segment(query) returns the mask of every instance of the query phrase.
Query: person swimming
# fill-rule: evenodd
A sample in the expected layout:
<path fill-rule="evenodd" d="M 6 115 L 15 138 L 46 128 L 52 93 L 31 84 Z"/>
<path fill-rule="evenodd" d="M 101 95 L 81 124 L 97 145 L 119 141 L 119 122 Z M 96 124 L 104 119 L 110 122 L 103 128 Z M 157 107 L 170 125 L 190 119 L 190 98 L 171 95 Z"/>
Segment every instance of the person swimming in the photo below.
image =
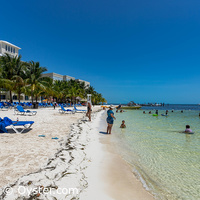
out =
<path fill-rule="evenodd" d="M 143 113 L 144 114 L 146 114 L 144 110 Z"/>
<path fill-rule="evenodd" d="M 151 114 L 151 111 L 149 111 L 149 114 Z"/>
<path fill-rule="evenodd" d="M 158 115 L 158 110 L 156 110 L 155 114 Z"/>
<path fill-rule="evenodd" d="M 121 124 L 120 128 L 126 128 L 125 122 L 126 121 L 122 120 L 122 124 Z"/>
<path fill-rule="evenodd" d="M 194 132 L 190 129 L 190 125 L 186 125 L 185 133 L 191 133 Z"/>

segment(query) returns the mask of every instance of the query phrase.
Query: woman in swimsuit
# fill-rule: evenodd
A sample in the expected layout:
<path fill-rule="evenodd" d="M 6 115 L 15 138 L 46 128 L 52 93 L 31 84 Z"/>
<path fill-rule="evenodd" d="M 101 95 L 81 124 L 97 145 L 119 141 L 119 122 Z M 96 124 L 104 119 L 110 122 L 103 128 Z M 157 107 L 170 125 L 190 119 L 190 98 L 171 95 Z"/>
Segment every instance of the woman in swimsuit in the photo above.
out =
<path fill-rule="evenodd" d="M 107 124 L 108 122 L 107 130 L 107 134 L 111 134 L 111 130 L 113 125 L 114 119 L 116 119 L 114 116 L 114 112 L 112 111 L 112 107 L 110 106 L 108 111 L 107 112 L 108 117 L 107 118 Z"/>
<path fill-rule="evenodd" d="M 88 103 L 86 116 L 90 119 L 88 120 L 91 121 L 91 113 L 92 109 L 91 108 L 91 103 L 89 101 Z"/>

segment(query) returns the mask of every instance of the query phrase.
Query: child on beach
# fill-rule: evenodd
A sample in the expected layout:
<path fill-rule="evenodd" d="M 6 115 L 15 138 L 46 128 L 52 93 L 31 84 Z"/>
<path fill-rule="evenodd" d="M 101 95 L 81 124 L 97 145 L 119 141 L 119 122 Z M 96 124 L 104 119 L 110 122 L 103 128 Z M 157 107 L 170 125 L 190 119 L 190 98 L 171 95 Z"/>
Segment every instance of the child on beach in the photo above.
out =
<path fill-rule="evenodd" d="M 126 121 L 122 120 L 122 124 L 121 124 L 120 128 L 126 128 L 125 122 Z"/>

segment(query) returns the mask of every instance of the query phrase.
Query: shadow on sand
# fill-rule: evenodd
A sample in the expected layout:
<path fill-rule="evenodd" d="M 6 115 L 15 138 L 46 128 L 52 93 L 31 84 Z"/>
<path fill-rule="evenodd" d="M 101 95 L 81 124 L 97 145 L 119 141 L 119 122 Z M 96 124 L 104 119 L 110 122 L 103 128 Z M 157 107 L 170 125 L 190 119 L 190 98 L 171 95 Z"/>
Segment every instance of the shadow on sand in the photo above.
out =
<path fill-rule="evenodd" d="M 106 132 L 101 131 L 98 133 L 103 134 L 110 135 L 106 133 L 108 132 Z"/>

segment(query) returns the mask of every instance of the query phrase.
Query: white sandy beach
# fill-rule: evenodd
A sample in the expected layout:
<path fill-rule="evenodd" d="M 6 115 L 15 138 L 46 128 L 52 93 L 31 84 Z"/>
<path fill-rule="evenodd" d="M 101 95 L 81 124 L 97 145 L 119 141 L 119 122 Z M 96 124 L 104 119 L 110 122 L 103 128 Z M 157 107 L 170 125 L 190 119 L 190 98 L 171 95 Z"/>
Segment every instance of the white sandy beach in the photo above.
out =
<path fill-rule="evenodd" d="M 22 134 L 8 133 L 0 134 L 1 139 L 0 144 L 0 173 L 1 177 L 0 184 L 0 188 L 5 188 L 5 186 L 12 186 L 12 191 L 10 195 L 6 195 L 0 191 L 0 199 L 11 199 L 35 197 L 38 193 L 24 194 L 19 194 L 18 188 L 22 186 L 30 190 L 38 187 L 48 188 L 53 188 L 54 193 L 40 193 L 38 199 L 70 199 L 74 197 L 76 199 L 123 199 L 154 199 L 142 186 L 139 180 L 136 179 L 130 168 L 115 152 L 109 140 L 110 135 L 105 135 L 98 132 L 105 131 L 105 126 L 102 125 L 101 119 L 105 111 L 93 113 L 91 122 L 86 121 L 85 114 L 81 113 L 71 114 L 60 114 L 57 107 L 55 111 L 52 108 L 37 109 L 37 116 L 18 116 L 20 120 L 31 120 L 35 121 L 31 130 Z M 58 188 L 77 188 L 79 193 L 73 194 L 59 193 L 55 192 Z M 13 114 L 13 110 L 1 111 L 1 117 L 6 116 L 16 121 L 17 116 Z M 101 108 L 97 105 L 92 111 L 96 111 Z M 37 136 L 42 134 L 47 136 L 43 138 Z M 58 137 L 58 140 L 50 139 L 53 137 Z"/>

